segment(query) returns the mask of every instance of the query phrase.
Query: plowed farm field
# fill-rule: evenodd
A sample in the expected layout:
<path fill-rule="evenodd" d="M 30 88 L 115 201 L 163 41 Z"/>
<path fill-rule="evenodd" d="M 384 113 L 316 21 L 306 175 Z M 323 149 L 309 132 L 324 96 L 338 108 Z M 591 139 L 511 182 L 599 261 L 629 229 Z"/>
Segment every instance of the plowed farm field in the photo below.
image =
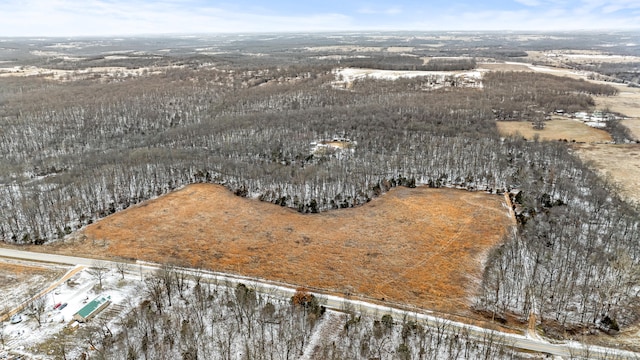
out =
<path fill-rule="evenodd" d="M 119 257 L 200 267 L 305 286 L 342 294 L 347 293 L 452 312 L 467 307 L 481 280 L 484 260 L 490 249 L 500 243 L 503 235 L 514 224 L 503 196 L 449 189 L 397 188 L 359 208 L 337 210 L 316 214 L 301 214 L 291 209 L 236 196 L 220 185 L 197 184 L 110 216 L 86 228 L 75 241 L 50 245 L 60 252 L 71 252 L 75 255 Z"/>

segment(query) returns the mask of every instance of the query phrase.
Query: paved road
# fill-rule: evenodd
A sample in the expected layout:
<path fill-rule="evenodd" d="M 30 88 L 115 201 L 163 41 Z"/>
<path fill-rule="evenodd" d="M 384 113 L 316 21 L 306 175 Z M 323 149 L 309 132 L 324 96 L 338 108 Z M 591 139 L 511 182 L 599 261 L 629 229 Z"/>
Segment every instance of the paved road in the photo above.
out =
<path fill-rule="evenodd" d="M 492 337 L 494 342 L 510 346 L 518 349 L 538 352 L 565 357 L 582 357 L 590 359 L 640 359 L 640 353 L 626 351 L 609 348 L 587 346 L 577 342 L 572 342 L 561 344 L 553 344 L 540 340 L 491 330 L 463 323 L 448 320 L 426 313 L 418 313 L 361 301 L 329 295 L 322 295 L 326 300 L 325 306 L 330 309 L 343 310 L 347 307 L 365 314 L 379 317 L 385 314 L 390 314 L 396 319 L 400 319 L 406 316 L 417 320 L 434 327 L 439 326 L 458 331 L 463 330 L 480 339 Z M 295 286 L 286 286 L 260 279 L 206 271 L 194 269 L 180 269 L 186 272 L 197 274 L 202 277 L 232 286 L 243 283 L 254 288 L 259 291 L 281 297 L 291 297 L 295 291 Z M 111 261 L 106 261 L 77 257 L 24 251 L 0 248 L 0 257 L 4 257 L 35 261 L 73 265 L 94 266 L 97 262 L 114 269 L 119 262 Z M 128 264 L 129 275 L 141 276 L 152 273 L 159 269 L 160 265 L 151 263 L 139 262 L 135 266 Z"/>
<path fill-rule="evenodd" d="M 91 266 L 96 263 L 96 259 L 92 259 L 52 254 L 23 251 L 4 248 L 0 248 L 0 257 L 13 258 L 19 259 L 53 263 L 62 264 Z"/>

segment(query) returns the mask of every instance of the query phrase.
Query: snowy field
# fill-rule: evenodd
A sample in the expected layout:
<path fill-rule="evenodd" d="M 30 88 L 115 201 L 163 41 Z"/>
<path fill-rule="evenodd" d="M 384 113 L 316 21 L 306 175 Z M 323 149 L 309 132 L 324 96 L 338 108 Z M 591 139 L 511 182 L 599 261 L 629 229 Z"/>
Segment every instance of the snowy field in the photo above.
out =
<path fill-rule="evenodd" d="M 640 62 L 640 57 L 632 55 L 612 54 L 605 51 L 593 50 L 551 50 L 547 51 L 527 51 L 528 55 L 527 61 L 533 63 L 541 62 L 559 68 L 570 68 L 577 64 L 587 65 L 590 64 L 630 64 Z"/>
<path fill-rule="evenodd" d="M 43 288 L 48 286 L 51 282 L 63 275 L 70 268 L 60 265 L 45 265 L 40 263 L 0 258 L 0 321 L 3 317 L 1 314 L 7 314 L 10 309 L 14 309 L 18 307 Z"/>
<path fill-rule="evenodd" d="M 9 320 L 0 325 L 2 331 L 1 342 L 4 346 L 0 353 L 0 359 L 3 354 L 23 354 L 36 359 L 49 359 L 55 350 L 64 345 L 70 358 L 76 358 L 82 352 L 87 350 L 81 338 L 73 337 L 79 330 L 87 325 L 74 323 L 73 316 L 88 302 L 100 295 L 110 296 L 112 304 L 93 320 L 107 326 L 116 327 L 119 320 L 132 307 L 128 304 L 138 304 L 142 298 L 139 281 L 135 281 L 130 277 L 123 280 L 121 275 L 112 270 L 105 274 L 100 289 L 97 278 L 87 269 L 83 269 L 68 280 L 59 285 L 40 298 L 33 301 L 30 306 L 18 313 L 22 321 L 13 325 Z"/>
<path fill-rule="evenodd" d="M 336 81 L 335 85 L 348 87 L 355 81 L 367 78 L 381 80 L 393 80 L 423 77 L 429 79 L 433 82 L 434 88 L 441 87 L 447 80 L 452 78 L 460 80 L 461 86 L 474 87 L 480 87 L 480 83 L 484 71 L 479 70 L 469 71 L 409 71 L 385 70 L 358 68 L 343 68 L 335 70 Z"/>
<path fill-rule="evenodd" d="M 125 67 L 94 67 L 81 70 L 67 70 L 43 68 L 34 66 L 16 66 L 12 67 L 0 67 L 0 77 L 13 76 L 22 76 L 26 77 L 33 76 L 39 76 L 58 81 L 66 81 L 95 78 L 97 76 L 105 78 L 132 77 L 138 77 L 147 74 L 156 74 L 165 70 L 170 67 L 142 67 L 134 69 L 130 69 Z M 179 66 L 171 66 L 175 68 Z"/>

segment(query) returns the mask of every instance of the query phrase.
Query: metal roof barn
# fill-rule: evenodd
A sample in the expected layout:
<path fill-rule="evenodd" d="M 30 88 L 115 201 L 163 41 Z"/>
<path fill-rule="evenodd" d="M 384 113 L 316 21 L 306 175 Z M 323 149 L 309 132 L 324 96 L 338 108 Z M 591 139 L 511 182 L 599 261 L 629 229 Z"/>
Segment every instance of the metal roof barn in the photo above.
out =
<path fill-rule="evenodd" d="M 89 320 L 105 308 L 111 303 L 111 296 L 98 296 L 93 300 L 86 305 L 75 314 L 74 313 L 74 318 L 79 322 L 85 322 Z"/>

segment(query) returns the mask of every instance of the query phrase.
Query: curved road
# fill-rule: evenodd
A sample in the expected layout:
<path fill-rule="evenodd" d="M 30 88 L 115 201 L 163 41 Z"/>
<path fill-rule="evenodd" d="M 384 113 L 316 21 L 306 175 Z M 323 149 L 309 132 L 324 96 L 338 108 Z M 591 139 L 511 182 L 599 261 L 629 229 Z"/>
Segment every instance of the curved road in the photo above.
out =
<path fill-rule="evenodd" d="M 531 351 L 572 358 L 579 357 L 594 359 L 640 359 L 640 353 L 608 348 L 585 345 L 577 342 L 571 342 L 560 344 L 553 344 L 533 338 L 491 330 L 459 322 L 452 321 L 424 313 L 417 313 L 371 303 L 329 295 L 318 294 L 326 300 L 326 307 L 331 309 L 342 310 L 347 307 L 368 315 L 381 316 L 388 313 L 395 318 L 401 318 L 405 316 L 419 320 L 432 327 L 442 327 L 446 329 L 467 331 L 471 335 L 479 339 L 492 337 L 494 342 L 522 350 Z M 244 283 L 254 287 L 261 292 L 283 297 L 291 297 L 295 291 L 295 286 L 288 287 L 261 279 L 218 273 L 196 269 L 178 269 L 213 280 L 224 282 L 231 286 Z M 98 264 L 114 269 L 119 262 L 52 254 L 31 252 L 10 249 L 0 248 L 0 257 L 72 265 L 80 265 L 90 267 Z M 128 265 L 128 272 L 139 276 L 152 273 L 160 269 L 161 265 L 143 262 L 139 262 L 134 266 L 129 263 L 121 262 Z"/>

